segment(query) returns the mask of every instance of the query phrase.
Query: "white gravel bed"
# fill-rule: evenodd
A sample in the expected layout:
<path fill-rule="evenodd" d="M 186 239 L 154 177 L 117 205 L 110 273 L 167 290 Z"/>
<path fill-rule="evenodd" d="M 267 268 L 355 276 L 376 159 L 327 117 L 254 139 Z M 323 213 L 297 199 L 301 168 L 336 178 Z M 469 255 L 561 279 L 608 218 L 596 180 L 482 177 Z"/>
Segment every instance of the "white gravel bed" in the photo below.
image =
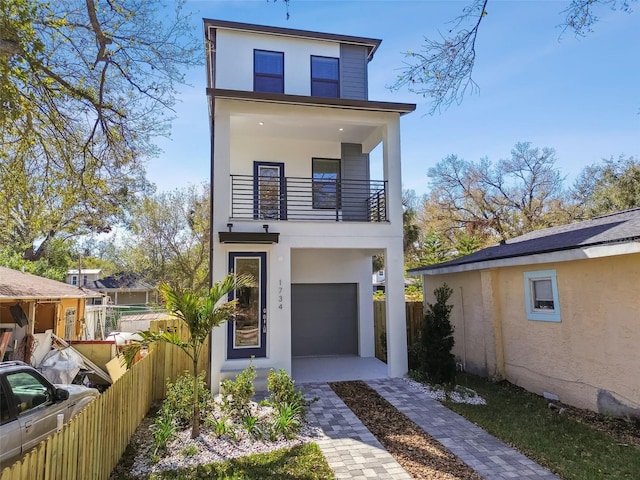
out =
<path fill-rule="evenodd" d="M 461 403 L 477 405 L 486 405 L 486 401 L 478 393 L 471 389 L 460 385 L 456 385 L 453 390 L 448 390 L 438 385 L 434 386 L 427 384 L 423 384 L 412 379 L 406 377 L 402 378 L 408 383 L 411 388 L 417 391 L 421 391 L 429 397 L 439 401 L 447 400 L 456 403 Z"/>
<path fill-rule="evenodd" d="M 145 418 L 132 437 L 131 442 L 136 444 L 137 452 L 133 465 L 129 473 L 134 476 L 143 478 L 153 473 L 192 467 L 199 465 L 213 463 L 257 453 L 264 453 L 284 448 L 288 448 L 315 441 L 322 436 L 322 432 L 319 428 L 305 424 L 295 438 L 288 440 L 282 437 L 274 441 L 253 438 L 239 426 L 235 429 L 235 439 L 225 435 L 218 437 L 214 434 L 213 429 L 202 422 L 200 435 L 191 440 L 191 427 L 179 432 L 168 445 L 166 451 L 161 454 L 159 459 L 153 459 L 153 437 L 149 428 L 154 420 L 150 418 Z M 252 410 L 261 417 L 270 415 L 271 408 L 252 402 Z"/>

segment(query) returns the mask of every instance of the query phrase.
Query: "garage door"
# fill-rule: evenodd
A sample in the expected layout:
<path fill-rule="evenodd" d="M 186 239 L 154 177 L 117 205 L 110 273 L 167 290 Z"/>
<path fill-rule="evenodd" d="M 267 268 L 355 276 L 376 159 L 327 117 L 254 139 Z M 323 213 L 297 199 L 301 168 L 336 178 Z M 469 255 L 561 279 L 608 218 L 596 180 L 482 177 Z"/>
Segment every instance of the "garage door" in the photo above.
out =
<path fill-rule="evenodd" d="M 292 355 L 296 357 L 305 356 L 336 355 L 358 355 L 358 336 L 357 321 L 358 317 L 357 300 L 357 284 L 292 284 Z"/>

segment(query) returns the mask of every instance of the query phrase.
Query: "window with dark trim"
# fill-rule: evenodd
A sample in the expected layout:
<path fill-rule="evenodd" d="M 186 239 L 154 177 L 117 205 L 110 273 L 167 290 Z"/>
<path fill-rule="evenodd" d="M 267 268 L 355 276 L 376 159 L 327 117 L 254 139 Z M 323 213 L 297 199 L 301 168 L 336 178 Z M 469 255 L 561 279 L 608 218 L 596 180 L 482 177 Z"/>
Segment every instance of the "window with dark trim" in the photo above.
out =
<path fill-rule="evenodd" d="M 340 184 L 340 159 L 335 159 L 312 158 L 313 194 L 312 205 L 314 209 L 334 209 L 339 208 L 340 196 L 339 186 Z"/>
<path fill-rule="evenodd" d="M 314 96 L 335 98 L 339 98 L 339 59 L 330 57 L 311 56 L 311 95 Z"/>
<path fill-rule="evenodd" d="M 277 93 L 284 93 L 284 53 L 271 51 L 259 50 L 254 50 L 254 91 L 258 92 Z"/>

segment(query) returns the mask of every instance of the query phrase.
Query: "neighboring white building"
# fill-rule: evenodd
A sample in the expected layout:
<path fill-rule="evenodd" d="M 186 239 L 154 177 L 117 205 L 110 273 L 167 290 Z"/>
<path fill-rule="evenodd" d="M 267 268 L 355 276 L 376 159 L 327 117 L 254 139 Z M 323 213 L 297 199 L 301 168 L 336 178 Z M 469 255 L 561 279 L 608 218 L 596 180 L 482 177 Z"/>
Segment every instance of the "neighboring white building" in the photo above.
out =
<path fill-rule="evenodd" d="M 372 255 L 381 254 L 385 257 L 388 376 L 401 377 L 407 370 L 403 267 L 403 242 L 400 141 L 400 116 L 413 111 L 416 105 L 367 100 L 367 67 L 381 40 L 204 19 L 208 73 L 208 94 L 212 137 L 213 281 L 223 278 L 229 271 L 254 274 L 257 284 L 238 293 L 240 307 L 235 321 L 212 332 L 212 385 L 217 386 L 221 372 L 239 370 L 247 366 L 251 357 L 256 368 L 283 368 L 291 373 L 293 357 L 348 355 L 374 357 L 374 331 L 371 280 Z M 382 178 L 371 178 L 370 152 L 379 146 L 382 157 Z"/>
<path fill-rule="evenodd" d="M 92 288 L 93 282 L 99 278 L 102 270 L 100 269 L 71 269 L 67 271 L 66 283 L 71 285 L 76 286 Z"/>

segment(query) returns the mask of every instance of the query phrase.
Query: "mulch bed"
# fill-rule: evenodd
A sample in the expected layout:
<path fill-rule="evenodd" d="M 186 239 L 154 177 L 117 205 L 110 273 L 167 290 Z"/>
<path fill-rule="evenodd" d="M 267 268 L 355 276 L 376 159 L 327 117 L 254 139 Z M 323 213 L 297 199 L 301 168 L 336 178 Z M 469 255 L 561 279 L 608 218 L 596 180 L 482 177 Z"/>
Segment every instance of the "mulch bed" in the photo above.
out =
<path fill-rule="evenodd" d="M 461 461 L 442 445 L 426 433 L 365 383 L 361 381 L 351 381 L 347 382 L 335 382 L 328 384 L 407 472 L 415 479 L 443 480 L 458 479 L 482 480 L 482 477 Z"/>

